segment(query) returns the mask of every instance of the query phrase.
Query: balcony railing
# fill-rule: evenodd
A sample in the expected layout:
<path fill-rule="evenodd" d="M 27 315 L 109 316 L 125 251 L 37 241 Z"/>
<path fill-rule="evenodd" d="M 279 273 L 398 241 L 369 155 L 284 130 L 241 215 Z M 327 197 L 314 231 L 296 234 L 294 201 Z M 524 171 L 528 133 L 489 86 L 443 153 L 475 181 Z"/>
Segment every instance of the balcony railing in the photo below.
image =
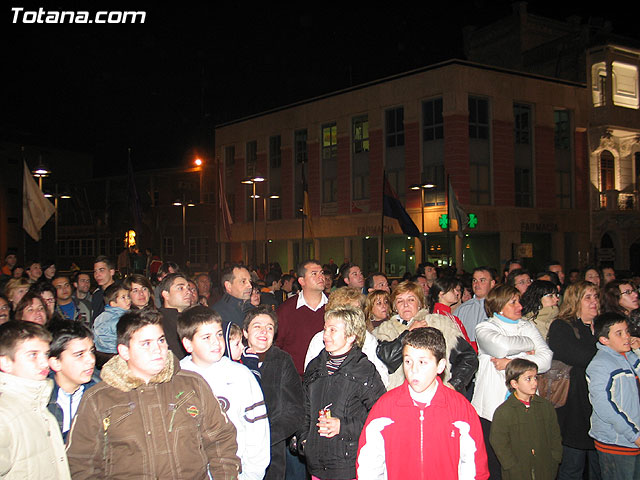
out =
<path fill-rule="evenodd" d="M 627 211 L 639 210 L 638 206 L 639 204 L 638 193 L 621 193 L 616 190 L 611 190 L 600 193 L 600 209 L 610 210 Z"/>

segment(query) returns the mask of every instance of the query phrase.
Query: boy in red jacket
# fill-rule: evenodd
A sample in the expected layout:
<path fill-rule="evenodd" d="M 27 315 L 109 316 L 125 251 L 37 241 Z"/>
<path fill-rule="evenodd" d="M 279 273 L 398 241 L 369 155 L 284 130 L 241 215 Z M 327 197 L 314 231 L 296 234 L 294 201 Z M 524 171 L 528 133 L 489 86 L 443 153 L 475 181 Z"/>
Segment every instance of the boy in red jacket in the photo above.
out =
<path fill-rule="evenodd" d="M 487 479 L 489 475 L 485 446 L 478 416 L 471 404 L 459 393 L 445 386 L 439 377 L 446 367 L 446 345 L 442 333 L 433 327 L 413 329 L 403 340 L 403 366 L 406 380 L 404 384 L 384 394 L 373 407 L 360 437 L 357 464 L 357 478 L 368 479 L 388 478 L 393 479 Z M 408 444 L 416 447 L 407 448 Z"/>

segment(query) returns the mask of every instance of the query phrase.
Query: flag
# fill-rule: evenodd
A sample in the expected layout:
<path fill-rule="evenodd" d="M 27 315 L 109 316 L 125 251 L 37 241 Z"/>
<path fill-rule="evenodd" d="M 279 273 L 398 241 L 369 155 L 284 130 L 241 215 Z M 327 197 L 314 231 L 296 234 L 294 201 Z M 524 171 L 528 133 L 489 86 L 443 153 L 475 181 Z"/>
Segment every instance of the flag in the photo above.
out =
<path fill-rule="evenodd" d="M 458 201 L 452 186 L 450 179 L 449 178 L 448 191 L 449 189 L 448 196 L 449 208 L 450 216 L 456 219 L 457 223 L 457 235 L 461 237 L 463 236 L 463 231 L 467 226 L 469 222 L 469 217 L 461 205 Z"/>
<path fill-rule="evenodd" d="M 228 240 L 231 240 L 231 226 L 233 222 L 232 218 L 227 201 L 222 180 L 222 175 L 221 168 L 218 169 L 219 177 L 219 201 L 222 212 L 222 221 L 225 232 Z"/>
<path fill-rule="evenodd" d="M 139 197 L 137 191 L 131 160 L 131 149 L 129 149 L 128 166 L 128 192 L 130 212 L 133 219 L 135 229 L 138 234 L 140 234 L 142 227 L 142 211 Z"/>
<path fill-rule="evenodd" d="M 308 193 L 305 188 L 304 192 L 303 215 L 307 217 L 306 221 L 308 226 L 311 237 L 315 240 L 312 221 L 310 205 Z"/>
<path fill-rule="evenodd" d="M 420 237 L 420 231 L 411 218 L 406 210 L 402 205 L 388 181 L 385 174 L 384 180 L 383 201 L 383 212 L 384 216 L 391 217 L 397 219 L 403 233 L 409 236 Z"/>
<path fill-rule="evenodd" d="M 23 161 L 24 165 L 23 180 L 23 228 L 35 241 L 39 241 L 41 237 L 40 230 L 49 219 L 55 212 L 55 207 L 49 200 L 45 198 L 43 193 L 38 186 L 27 166 L 26 161 Z"/>

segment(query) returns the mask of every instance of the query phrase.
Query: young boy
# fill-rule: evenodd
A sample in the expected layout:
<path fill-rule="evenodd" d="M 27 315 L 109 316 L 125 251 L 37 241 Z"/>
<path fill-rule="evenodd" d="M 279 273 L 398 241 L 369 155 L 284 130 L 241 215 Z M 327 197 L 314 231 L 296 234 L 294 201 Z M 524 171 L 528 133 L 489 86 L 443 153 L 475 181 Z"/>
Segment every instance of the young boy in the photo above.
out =
<path fill-rule="evenodd" d="M 404 384 L 384 394 L 372 408 L 360 437 L 357 464 L 358 478 L 419 479 L 487 479 L 489 475 L 486 452 L 479 418 L 473 407 L 462 395 L 443 384 L 440 377 L 446 366 L 446 347 L 443 334 L 435 328 L 423 327 L 411 331 L 403 340 L 403 365 L 405 377 Z"/>
<path fill-rule="evenodd" d="M 233 360 L 233 361 L 242 363 L 242 354 L 244 349 L 243 340 L 243 335 L 241 327 L 231 322 L 224 325 L 225 349 L 225 355 Z"/>
<path fill-rule="evenodd" d="M 549 401 L 536 395 L 538 365 L 526 359 L 517 358 L 510 361 L 505 370 L 506 384 L 511 394 L 505 402 L 496 409 L 491 428 L 490 441 L 500 462 L 503 480 L 516 479 L 555 479 L 562 455 L 561 435 L 555 409 Z"/>
<path fill-rule="evenodd" d="M 219 401 L 222 408 L 236 427 L 238 449 L 237 454 L 241 461 L 242 471 L 239 478 L 243 480 L 261 480 L 270 461 L 270 434 L 266 408 L 261 388 L 251 372 L 244 366 L 224 356 L 225 344 L 221 317 L 206 306 L 197 305 L 182 312 L 178 318 L 178 334 L 186 351 L 191 354 L 180 361 L 181 368 L 199 373 L 208 383 Z"/>
<path fill-rule="evenodd" d="M 113 354 L 117 353 L 116 342 L 116 327 L 119 320 L 130 308 L 131 302 L 129 290 L 119 283 L 115 283 L 106 288 L 104 295 L 104 299 L 106 303 L 104 311 L 95 320 L 93 326 L 93 330 L 95 337 L 95 346 L 97 351 L 105 353 Z"/>
<path fill-rule="evenodd" d="M 56 324 L 52 331 L 53 338 L 50 345 L 49 364 L 51 370 L 49 377 L 55 382 L 48 406 L 49 411 L 57 418 L 64 441 L 71 426 L 71 422 L 77 411 L 81 399 L 86 390 L 96 383 L 93 376 L 96 360 L 92 331 L 82 323 L 73 321 L 61 321 Z"/>
<path fill-rule="evenodd" d="M 75 480 L 121 478 L 166 478 L 205 479 L 210 478 L 229 480 L 237 478 L 240 463 L 235 454 L 237 449 L 235 428 L 228 420 L 210 389 L 201 376 L 181 369 L 176 357 L 169 352 L 162 327 L 162 321 L 159 312 L 137 310 L 124 314 L 117 325 L 118 355 L 107 362 L 101 372 L 102 381 L 85 393 L 68 436 L 67 451 L 70 469 Z"/>
<path fill-rule="evenodd" d="M 594 320 L 594 333 L 598 341 L 596 346 L 598 350 L 586 370 L 590 401 L 593 408 L 589 434 L 595 441 L 603 477 L 609 479 L 634 479 L 640 477 L 640 407 L 638 385 L 638 377 L 640 373 L 640 359 L 631 351 L 631 340 L 625 316 L 612 312 L 599 315 Z"/>
<path fill-rule="evenodd" d="M 48 361 L 50 334 L 41 326 L 32 322 L 10 321 L 0 326 L 0 446 L 0 477 L 7 479 L 70 479 L 69 469 L 62 438 L 55 419 L 46 407 L 53 385 L 47 378 L 49 370 Z"/>

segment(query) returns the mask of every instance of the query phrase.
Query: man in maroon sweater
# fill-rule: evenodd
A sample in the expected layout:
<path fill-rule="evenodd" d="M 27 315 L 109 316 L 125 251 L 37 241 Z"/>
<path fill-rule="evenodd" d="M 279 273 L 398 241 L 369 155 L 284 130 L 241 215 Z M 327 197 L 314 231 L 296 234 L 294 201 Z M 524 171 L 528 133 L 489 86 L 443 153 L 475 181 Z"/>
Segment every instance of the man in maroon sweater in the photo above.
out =
<path fill-rule="evenodd" d="M 304 360 L 310 342 L 313 336 L 324 328 L 324 315 L 327 298 L 323 292 L 325 280 L 320 263 L 315 260 L 307 260 L 300 264 L 297 271 L 298 281 L 303 289 L 298 294 L 288 299 L 277 309 L 278 321 L 278 331 L 276 341 L 277 346 L 291 355 L 299 375 L 304 376 Z"/>

